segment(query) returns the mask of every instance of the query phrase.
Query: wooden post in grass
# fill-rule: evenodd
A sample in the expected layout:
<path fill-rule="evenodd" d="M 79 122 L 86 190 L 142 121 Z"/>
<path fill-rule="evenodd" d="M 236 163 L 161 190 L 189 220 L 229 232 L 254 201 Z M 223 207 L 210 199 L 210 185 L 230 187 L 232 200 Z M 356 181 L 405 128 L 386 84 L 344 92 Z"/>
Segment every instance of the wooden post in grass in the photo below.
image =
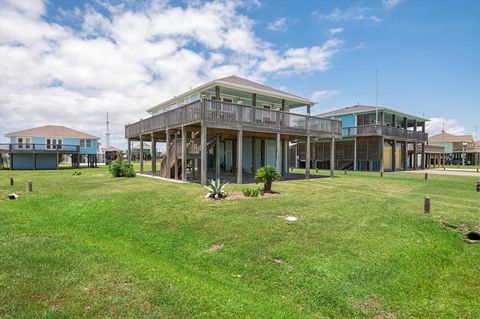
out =
<path fill-rule="evenodd" d="M 12 177 L 14 176 L 10 177 L 10 186 L 14 186 L 14 177 Z"/>
<path fill-rule="evenodd" d="M 424 179 L 427 180 L 428 180 L 428 173 L 425 173 Z"/>
<path fill-rule="evenodd" d="M 29 181 L 28 184 L 28 191 L 31 192 L 33 191 L 33 188 L 32 181 Z"/>
<path fill-rule="evenodd" d="M 344 172 L 345 175 L 347 175 L 347 169 L 345 169 Z"/>
<path fill-rule="evenodd" d="M 430 203 L 430 197 L 428 196 L 426 196 L 424 202 L 424 213 L 430 213 L 431 206 Z"/>

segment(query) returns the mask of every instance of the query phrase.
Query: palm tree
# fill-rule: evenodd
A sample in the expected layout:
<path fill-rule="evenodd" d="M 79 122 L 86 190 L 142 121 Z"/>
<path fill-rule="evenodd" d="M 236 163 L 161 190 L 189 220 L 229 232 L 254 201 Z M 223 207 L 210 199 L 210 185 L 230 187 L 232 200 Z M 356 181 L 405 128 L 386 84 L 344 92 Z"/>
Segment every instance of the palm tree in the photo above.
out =
<path fill-rule="evenodd" d="M 282 180 L 282 176 L 278 173 L 274 167 L 267 165 L 256 171 L 255 181 L 258 182 L 256 183 L 262 182 L 264 183 L 264 187 L 263 192 L 272 192 L 272 183 L 278 181 Z"/>

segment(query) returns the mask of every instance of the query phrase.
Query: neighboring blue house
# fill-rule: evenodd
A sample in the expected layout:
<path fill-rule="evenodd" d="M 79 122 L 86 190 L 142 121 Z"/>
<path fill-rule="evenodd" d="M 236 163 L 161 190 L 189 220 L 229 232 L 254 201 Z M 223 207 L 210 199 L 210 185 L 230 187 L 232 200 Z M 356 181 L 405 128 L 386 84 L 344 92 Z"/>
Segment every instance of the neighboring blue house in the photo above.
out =
<path fill-rule="evenodd" d="M 8 133 L 4 136 L 10 138 L 10 143 L 7 144 L 10 163 L 10 169 L 21 169 L 25 170 L 44 169 L 57 169 L 62 156 L 66 155 L 71 158 L 72 167 L 79 167 L 80 163 L 84 161 L 91 167 L 96 167 L 97 161 L 98 137 L 76 130 L 62 126 L 47 125 L 39 127 Z"/>
<path fill-rule="evenodd" d="M 428 139 L 428 135 L 425 131 L 425 124 L 428 120 L 421 117 L 409 114 L 392 108 L 380 106 L 355 105 L 316 115 L 323 118 L 330 118 L 342 121 L 342 138 L 335 142 L 335 169 L 348 169 L 370 171 L 392 171 L 425 168 L 427 148 L 425 144 Z M 314 167 L 323 168 L 330 167 L 331 149 L 330 141 L 320 139 L 315 141 L 312 150 L 311 159 Z M 299 144 L 297 151 L 300 165 L 304 165 L 306 157 L 304 144 Z"/>

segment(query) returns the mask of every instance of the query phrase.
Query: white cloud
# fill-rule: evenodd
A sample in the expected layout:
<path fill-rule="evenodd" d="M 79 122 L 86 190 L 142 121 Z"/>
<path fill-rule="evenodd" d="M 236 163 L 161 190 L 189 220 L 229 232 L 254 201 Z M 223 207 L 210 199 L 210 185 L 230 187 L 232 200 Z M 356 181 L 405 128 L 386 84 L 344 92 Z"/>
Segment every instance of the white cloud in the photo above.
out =
<path fill-rule="evenodd" d="M 320 102 L 328 99 L 336 95 L 340 94 L 340 91 L 336 90 L 317 90 L 312 93 L 311 98 L 314 101 Z"/>
<path fill-rule="evenodd" d="M 335 36 L 334 35 L 342 32 L 345 30 L 341 27 L 336 27 L 338 28 L 329 28 L 331 29 L 327 30 L 327 34 L 331 36 Z"/>
<path fill-rule="evenodd" d="M 275 21 L 269 23 L 267 27 L 267 29 L 271 30 L 272 31 L 287 31 L 287 26 L 286 19 L 287 18 L 283 17 Z"/>
<path fill-rule="evenodd" d="M 350 7 L 344 10 L 336 8 L 331 12 L 327 14 L 322 14 L 318 12 L 313 12 L 312 14 L 319 17 L 320 19 L 330 21 L 336 22 L 355 21 L 369 21 L 375 24 L 379 24 L 382 20 L 376 15 L 371 13 L 372 9 L 367 7 Z"/>
<path fill-rule="evenodd" d="M 104 6 L 101 11 L 89 5 L 66 11 L 49 7 L 53 14 L 47 20 L 45 3 L 41 0 L 29 1 L 2 0 L 0 15 L 0 127 L 1 139 L 6 132 L 46 124 L 57 124 L 69 126 L 103 137 L 106 110 L 110 113 L 112 145 L 124 146 L 124 125 L 149 115 L 144 111 L 153 105 L 211 79 L 234 74 L 256 80 L 262 80 L 271 75 L 287 75 L 328 70 L 332 65 L 332 60 L 342 44 L 340 39 L 332 38 L 324 43 L 309 47 L 280 49 L 259 38 L 253 31 L 253 21 L 239 10 L 241 2 L 235 1 L 190 2 L 183 7 L 172 6 L 163 1 L 143 2 L 126 2 L 121 5 L 112 5 L 108 2 L 97 2 Z"/>
<path fill-rule="evenodd" d="M 382 0 L 382 4 L 388 9 L 390 9 L 395 7 L 403 0 Z"/>
<path fill-rule="evenodd" d="M 426 131 L 431 135 L 437 134 L 442 132 L 444 125 L 446 133 L 457 135 L 462 135 L 466 134 L 465 132 L 465 128 L 461 125 L 454 119 L 450 119 L 442 117 L 434 117 L 426 122 Z"/>

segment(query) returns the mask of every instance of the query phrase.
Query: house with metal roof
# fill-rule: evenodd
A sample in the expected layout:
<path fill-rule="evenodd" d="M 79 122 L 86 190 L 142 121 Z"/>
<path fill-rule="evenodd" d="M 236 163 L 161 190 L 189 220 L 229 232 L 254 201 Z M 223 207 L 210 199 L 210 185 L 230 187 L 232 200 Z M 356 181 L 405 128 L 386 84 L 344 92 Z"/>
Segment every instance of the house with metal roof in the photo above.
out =
<path fill-rule="evenodd" d="M 425 130 L 425 123 L 427 119 L 389 107 L 381 106 L 355 105 L 319 114 L 318 117 L 342 120 L 342 138 L 335 143 L 335 169 L 346 169 L 370 171 L 390 171 L 425 168 L 426 160 L 426 151 L 425 146 L 428 136 Z M 330 153 L 331 146 L 328 140 L 316 139 L 310 147 L 311 152 L 306 152 L 307 146 L 299 143 L 297 153 L 299 161 L 298 165 L 304 165 L 309 163 L 318 168 L 330 167 Z"/>
<path fill-rule="evenodd" d="M 439 146 L 444 147 L 444 152 L 446 156 L 446 160 L 451 163 L 462 163 L 465 161 L 466 164 L 476 165 L 480 165 L 480 142 L 475 142 L 472 135 L 456 135 L 447 133 L 443 131 L 440 133 L 429 137 L 428 141 L 428 145 L 435 146 Z"/>
<path fill-rule="evenodd" d="M 73 167 L 79 167 L 81 162 L 86 161 L 89 166 L 94 167 L 98 164 L 96 157 L 99 137 L 63 126 L 47 125 L 39 127 L 26 129 L 8 133 L 4 136 L 10 138 L 10 143 L 2 144 L 0 146 L 3 152 L 8 153 L 10 169 L 22 169 L 26 170 L 45 169 L 58 169 L 62 157 L 68 156 Z"/>
<path fill-rule="evenodd" d="M 160 168 L 157 172 L 156 152 L 152 151 L 152 174 L 170 178 L 197 179 L 195 172 L 200 172 L 200 182 L 206 184 L 208 174 L 212 177 L 223 178 L 227 176 L 236 177 L 237 183 L 242 183 L 245 174 L 251 177 L 255 170 L 265 165 L 273 166 L 284 175 L 288 174 L 288 150 L 289 142 L 299 139 L 309 141 L 314 138 L 325 138 L 332 139 L 341 136 L 341 121 L 310 115 L 310 107 L 316 103 L 309 99 L 253 81 L 236 76 L 231 76 L 211 81 L 158 104 L 146 110 L 152 116 L 125 126 L 125 136 L 128 140 L 130 155 L 133 141 L 150 141 L 155 151 L 157 142 L 166 143 L 166 154 L 159 160 Z M 292 113 L 298 107 L 307 107 L 307 115 Z M 142 159 L 139 168 L 144 171 Z M 310 177 L 308 168 L 305 177 Z"/>

